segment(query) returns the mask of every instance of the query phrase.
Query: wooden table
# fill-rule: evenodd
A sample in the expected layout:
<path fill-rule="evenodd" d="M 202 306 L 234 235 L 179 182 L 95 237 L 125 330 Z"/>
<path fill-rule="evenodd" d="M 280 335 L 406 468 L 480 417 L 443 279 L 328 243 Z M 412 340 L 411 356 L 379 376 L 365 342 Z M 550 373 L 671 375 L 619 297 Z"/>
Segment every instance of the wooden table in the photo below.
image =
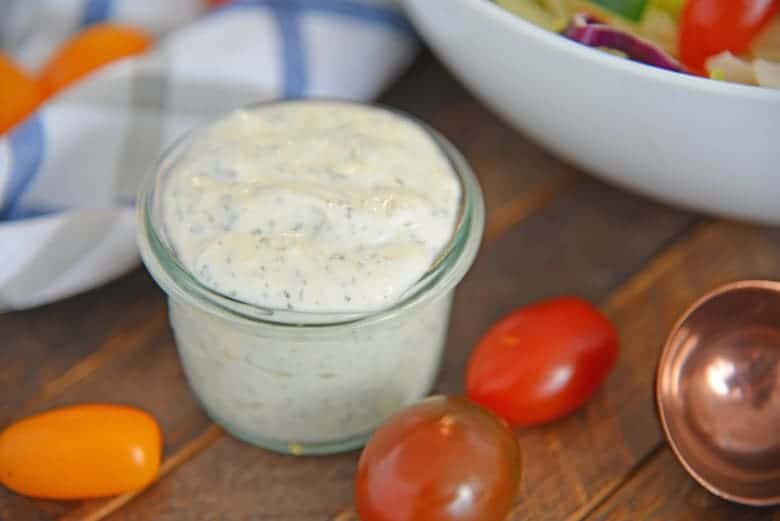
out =
<path fill-rule="evenodd" d="M 542 297 L 574 292 L 598 304 L 620 329 L 622 349 L 618 366 L 596 398 L 573 416 L 548 426 L 517 431 L 526 456 L 522 492 L 511 519 L 542 521 L 660 520 L 753 521 L 780 520 L 780 510 L 741 508 L 710 495 L 688 478 L 663 442 L 655 414 L 652 389 L 656 359 L 663 340 L 676 317 L 703 292 L 734 279 L 780 276 L 780 230 L 708 219 L 651 202 L 606 185 L 557 160 L 502 123 L 457 84 L 429 54 L 423 54 L 406 76 L 383 97 L 384 102 L 412 112 L 437 127 L 461 149 L 481 179 L 488 206 L 486 237 L 479 258 L 458 291 L 445 360 L 436 390 L 451 393 L 462 391 L 464 366 L 473 344 L 493 321 L 512 309 Z M 1 424 L 58 405 L 96 401 L 124 402 L 150 410 L 161 423 L 165 440 L 162 479 L 144 491 L 105 500 L 65 502 L 30 500 L 0 489 L 0 521 L 192 520 L 343 521 L 356 519 L 350 508 L 352 483 L 358 452 L 311 459 L 277 455 L 240 443 L 212 424 L 199 408 L 185 382 L 169 330 L 163 294 L 141 268 L 108 286 L 70 300 L 30 311 L 0 315 L 0 405 Z"/>

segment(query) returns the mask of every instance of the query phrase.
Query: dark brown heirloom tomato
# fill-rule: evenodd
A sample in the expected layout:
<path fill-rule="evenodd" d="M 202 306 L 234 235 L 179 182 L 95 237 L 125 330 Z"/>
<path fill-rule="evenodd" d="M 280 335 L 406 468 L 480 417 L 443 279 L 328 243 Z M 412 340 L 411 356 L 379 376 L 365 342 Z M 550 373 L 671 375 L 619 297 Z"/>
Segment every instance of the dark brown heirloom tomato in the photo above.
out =
<path fill-rule="evenodd" d="M 392 417 L 374 434 L 361 455 L 355 486 L 356 507 L 361 521 L 503 521 L 510 512 L 519 486 L 521 470 L 521 453 L 515 436 L 505 422 L 486 410 L 462 398 L 437 396 L 429 398 L 411 406 Z"/>

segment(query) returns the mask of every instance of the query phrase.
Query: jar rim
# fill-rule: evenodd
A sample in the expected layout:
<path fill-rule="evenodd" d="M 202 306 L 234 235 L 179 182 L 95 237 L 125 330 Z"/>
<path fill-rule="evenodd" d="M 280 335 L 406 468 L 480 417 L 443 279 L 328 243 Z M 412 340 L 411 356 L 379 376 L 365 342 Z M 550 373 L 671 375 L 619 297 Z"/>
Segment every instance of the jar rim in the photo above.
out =
<path fill-rule="evenodd" d="M 309 98 L 301 100 L 275 100 L 244 105 L 210 120 L 186 132 L 169 145 L 144 178 L 137 200 L 138 243 L 144 263 L 155 280 L 170 295 L 176 295 L 210 312 L 229 317 L 233 321 L 248 321 L 255 327 L 261 325 L 277 328 L 290 328 L 311 327 L 320 329 L 347 326 L 352 328 L 386 319 L 451 288 L 459 282 L 471 266 L 480 245 L 484 224 L 484 204 L 479 184 L 471 168 L 456 148 L 436 130 L 418 118 L 398 109 L 375 103 L 364 103 L 338 99 L 320 98 Z M 430 268 L 392 304 L 374 311 L 362 312 L 313 312 L 264 307 L 238 300 L 222 294 L 203 284 L 184 267 L 171 247 L 159 232 L 153 215 L 159 193 L 156 189 L 158 179 L 174 165 L 179 156 L 197 135 L 208 129 L 212 124 L 240 111 L 287 104 L 312 103 L 336 103 L 386 111 L 413 124 L 431 138 L 451 167 L 461 185 L 460 216 L 450 239 Z"/>

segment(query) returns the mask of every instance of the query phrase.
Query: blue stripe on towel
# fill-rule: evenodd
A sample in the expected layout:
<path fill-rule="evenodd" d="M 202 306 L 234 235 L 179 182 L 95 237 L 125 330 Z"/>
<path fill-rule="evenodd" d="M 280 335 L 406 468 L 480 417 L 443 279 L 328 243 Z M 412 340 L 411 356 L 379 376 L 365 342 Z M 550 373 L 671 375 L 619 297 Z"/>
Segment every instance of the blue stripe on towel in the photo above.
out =
<path fill-rule="evenodd" d="M 353 0 L 235 0 L 231 3 L 217 10 L 219 11 L 237 7 L 272 7 L 281 11 L 294 11 L 300 13 L 322 13 L 349 18 L 369 23 L 402 33 L 407 36 L 415 36 L 412 26 L 398 9 L 387 6 L 373 5 Z"/>
<path fill-rule="evenodd" d="M 105 21 L 110 17 L 113 0 L 87 0 L 85 4 L 80 23 L 80 26 L 86 26 Z"/>
<path fill-rule="evenodd" d="M 388 6 L 371 5 L 352 0 L 237 0 L 216 10 L 218 13 L 241 7 L 260 7 L 269 9 L 275 18 L 279 27 L 284 66 L 283 91 L 283 98 L 297 98 L 306 94 L 307 86 L 307 57 L 300 26 L 300 15 L 315 13 L 332 15 L 375 25 L 398 32 L 409 37 L 414 37 L 415 34 L 412 27 L 400 11 Z"/>
<path fill-rule="evenodd" d="M 10 151 L 10 176 L 6 198 L 0 209 L 0 218 L 7 218 L 15 213 L 15 207 L 38 173 L 45 153 L 45 147 L 43 126 L 39 115 L 34 115 L 10 132 L 8 136 Z"/>
<path fill-rule="evenodd" d="M 4 220 L 9 221 L 13 221 L 29 219 L 55 214 L 64 210 L 60 208 L 55 208 L 32 206 L 15 206 L 9 214 L 4 217 Z"/>
<path fill-rule="evenodd" d="M 300 98 L 306 93 L 307 83 L 307 59 L 303 43 L 298 13 L 292 10 L 277 6 L 270 6 L 279 27 L 283 56 L 284 75 L 283 84 L 283 98 Z"/>
<path fill-rule="evenodd" d="M 354 19 L 394 30 L 408 36 L 414 36 L 413 28 L 400 11 L 388 6 L 371 5 L 351 0 L 288 0 L 301 11 L 317 12 L 336 15 Z"/>
<path fill-rule="evenodd" d="M 305 95 L 307 87 L 307 59 L 300 29 L 299 12 L 296 0 L 237 0 L 217 9 L 214 13 L 216 14 L 240 8 L 261 8 L 268 9 L 275 19 L 278 26 L 283 65 L 283 75 L 282 98 L 298 98 Z"/>

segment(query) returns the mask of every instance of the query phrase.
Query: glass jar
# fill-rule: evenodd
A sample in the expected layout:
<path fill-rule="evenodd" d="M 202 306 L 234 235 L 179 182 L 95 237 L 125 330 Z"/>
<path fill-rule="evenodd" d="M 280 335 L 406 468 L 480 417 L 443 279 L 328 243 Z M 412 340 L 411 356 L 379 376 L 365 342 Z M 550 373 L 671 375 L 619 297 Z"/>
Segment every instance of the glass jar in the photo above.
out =
<path fill-rule="evenodd" d="M 389 415 L 427 395 L 436 380 L 445 341 L 453 292 L 473 262 L 479 247 L 484 225 L 484 205 L 478 182 L 461 155 L 435 130 L 405 114 L 400 114 L 427 132 L 449 160 L 462 185 L 460 216 L 451 240 L 431 269 L 390 308 L 368 314 L 326 314 L 262 308 L 234 300 L 201 284 L 177 259 L 165 234 L 160 211 L 161 182 L 199 131 L 182 138 L 163 155 L 154 172 L 145 180 L 138 198 L 138 238 L 142 257 L 150 273 L 168 295 L 169 314 L 178 352 L 191 388 L 209 416 L 239 439 L 279 452 L 297 454 L 333 453 L 361 447 L 372 433 Z"/>

